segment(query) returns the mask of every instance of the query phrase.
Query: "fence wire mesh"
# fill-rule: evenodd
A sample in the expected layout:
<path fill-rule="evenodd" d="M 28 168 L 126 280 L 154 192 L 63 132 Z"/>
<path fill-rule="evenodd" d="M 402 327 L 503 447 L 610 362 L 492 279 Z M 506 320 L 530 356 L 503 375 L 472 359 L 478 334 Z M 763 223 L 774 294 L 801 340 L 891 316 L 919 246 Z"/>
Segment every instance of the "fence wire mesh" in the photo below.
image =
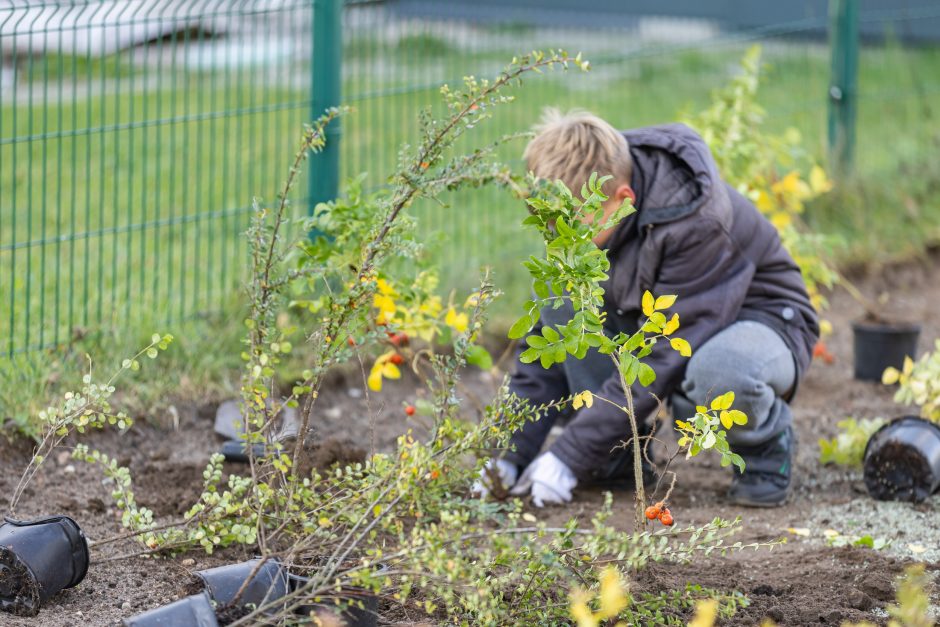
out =
<path fill-rule="evenodd" d="M 85 329 L 175 320 L 220 308 L 240 286 L 246 253 L 243 236 L 254 196 L 272 199 L 285 175 L 304 121 L 310 120 L 314 0 L 9 0 L 0 4 L 0 350 L 7 355 L 58 345 Z M 391 1 L 346 3 L 343 27 L 342 95 L 356 111 L 341 122 L 341 177 L 366 173 L 367 186 L 380 186 L 393 168 L 400 144 L 416 138 L 418 109 L 436 106 L 441 83 L 497 73 L 512 56 L 531 49 L 558 48 L 583 52 L 596 69 L 586 76 L 552 74 L 531 79 L 516 101 L 465 140 L 475 146 L 532 126 L 545 105 L 588 108 L 623 128 L 673 121 L 680 112 L 704 107 L 713 88 L 725 83 L 747 46 L 761 42 L 771 72 L 761 95 L 772 129 L 796 128 L 822 160 L 826 151 L 826 112 L 830 76 L 825 11 L 797 20 L 732 33 L 711 19 L 653 18 L 571 20 L 572 10 L 507 10 L 483 18 L 452 3 L 429 5 Z M 923 38 L 912 44 L 903 37 L 909 26 L 940 32 L 940 6 L 925 1 L 922 7 L 860 12 L 866 33 L 881 33 L 861 49 L 857 171 L 863 176 L 895 181 L 940 149 L 936 107 L 940 85 L 940 49 Z M 519 228 L 523 208 L 501 191 L 475 191 L 449 197 L 449 207 L 427 204 L 415 208 L 443 267 L 442 284 L 462 289 L 471 286 L 480 266 L 492 265 L 501 287 L 525 291 L 519 261 L 534 245 Z M 502 158 L 519 164 L 522 141 L 503 148 Z M 306 184 L 296 190 L 296 211 L 306 211 Z"/>

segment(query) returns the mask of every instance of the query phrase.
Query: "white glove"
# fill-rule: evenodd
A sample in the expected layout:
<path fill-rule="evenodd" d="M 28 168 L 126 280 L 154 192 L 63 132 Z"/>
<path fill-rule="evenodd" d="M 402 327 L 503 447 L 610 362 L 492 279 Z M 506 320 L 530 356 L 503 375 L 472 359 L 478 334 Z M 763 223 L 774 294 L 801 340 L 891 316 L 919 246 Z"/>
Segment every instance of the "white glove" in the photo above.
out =
<path fill-rule="evenodd" d="M 488 496 L 491 491 L 491 479 L 487 470 L 494 467 L 501 483 L 504 489 L 509 489 L 516 483 L 518 476 L 518 469 L 516 465 L 506 460 L 502 459 L 490 458 L 486 463 L 480 474 L 480 479 L 476 480 L 471 488 L 471 493 L 482 498 Z"/>
<path fill-rule="evenodd" d="M 551 452 L 546 452 L 538 457 L 529 465 L 513 488 L 509 491 L 511 495 L 522 496 L 531 491 L 535 507 L 542 507 L 546 504 L 558 504 L 570 502 L 572 498 L 572 491 L 577 485 L 578 481 L 569 467 Z"/>

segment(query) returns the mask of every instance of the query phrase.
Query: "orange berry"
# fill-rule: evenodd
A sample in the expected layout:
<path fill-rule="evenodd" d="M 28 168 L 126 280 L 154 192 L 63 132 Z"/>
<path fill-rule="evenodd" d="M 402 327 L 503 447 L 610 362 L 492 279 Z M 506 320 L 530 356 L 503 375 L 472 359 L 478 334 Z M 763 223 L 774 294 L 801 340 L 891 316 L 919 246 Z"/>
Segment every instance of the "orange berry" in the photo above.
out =
<path fill-rule="evenodd" d="M 427 162 L 422 162 L 421 161 L 420 166 L 422 169 L 426 169 L 429 167 L 429 163 Z"/>
<path fill-rule="evenodd" d="M 658 518 L 660 514 L 660 509 L 654 506 L 648 506 L 645 511 L 645 516 L 650 520 L 654 520 Z"/>
<path fill-rule="evenodd" d="M 395 365 L 400 365 L 402 364 L 404 360 L 402 356 L 401 355 L 396 353 L 390 357 L 390 362 Z"/>
<path fill-rule="evenodd" d="M 668 508 L 666 508 L 660 513 L 659 518 L 660 522 L 664 525 L 668 527 L 674 525 L 674 520 Z"/>
<path fill-rule="evenodd" d="M 430 478 L 433 480 L 439 479 L 440 473 L 438 470 L 432 470 L 430 474 Z"/>
<path fill-rule="evenodd" d="M 355 340 L 351 337 L 350 336 L 347 340 L 348 345 L 351 346 L 355 346 L 356 344 Z"/>
<path fill-rule="evenodd" d="M 416 410 L 414 406 L 412 405 L 407 405 L 405 408 L 405 412 L 408 416 L 412 416 L 415 414 Z"/>

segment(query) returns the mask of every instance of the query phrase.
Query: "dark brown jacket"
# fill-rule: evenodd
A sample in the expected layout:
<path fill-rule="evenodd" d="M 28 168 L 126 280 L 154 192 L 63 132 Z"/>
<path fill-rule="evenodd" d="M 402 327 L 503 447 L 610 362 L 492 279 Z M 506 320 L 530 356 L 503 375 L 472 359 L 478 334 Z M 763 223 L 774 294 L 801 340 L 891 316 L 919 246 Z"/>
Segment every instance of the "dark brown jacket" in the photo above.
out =
<path fill-rule="evenodd" d="M 656 295 L 674 294 L 679 297 L 671 311 L 679 314 L 681 325 L 677 335 L 688 340 L 694 349 L 737 320 L 756 320 L 777 330 L 793 353 L 799 378 L 808 366 L 819 331 L 817 314 L 812 307 L 798 266 L 782 245 L 776 230 L 749 201 L 721 179 L 709 149 L 701 137 L 685 125 L 675 124 L 625 131 L 634 164 L 632 186 L 637 195 L 636 212 L 619 225 L 608 243 L 609 278 L 605 283 L 605 308 L 609 314 L 633 321 L 634 329 L 641 316 L 640 303 L 645 289 Z M 604 402 L 594 402 L 593 407 L 581 409 L 550 449 L 583 480 L 608 462 L 611 450 L 629 437 L 628 419 L 620 410 Z M 635 383 L 633 391 L 637 416 L 641 421 L 657 410 L 657 397 L 664 400 L 681 384 L 687 361 L 662 341 L 646 361 L 657 373 L 657 380 L 647 389 Z M 537 362 L 518 365 L 510 389 L 538 404 L 581 390 L 569 390 L 560 364 L 545 371 Z M 524 467 L 535 457 L 554 416 L 548 416 L 513 435 L 516 451 L 506 457 Z M 596 393 L 621 404 L 625 397 L 618 375 L 614 372 Z"/>

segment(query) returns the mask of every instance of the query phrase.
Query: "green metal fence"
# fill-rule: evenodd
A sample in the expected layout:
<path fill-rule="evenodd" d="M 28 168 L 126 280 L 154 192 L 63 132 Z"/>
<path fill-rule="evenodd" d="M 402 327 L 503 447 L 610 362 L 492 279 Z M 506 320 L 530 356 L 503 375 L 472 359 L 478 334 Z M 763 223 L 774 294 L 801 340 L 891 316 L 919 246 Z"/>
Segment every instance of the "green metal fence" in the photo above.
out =
<path fill-rule="evenodd" d="M 762 42 L 773 73 L 762 92 L 774 129 L 797 128 L 821 158 L 827 153 L 827 109 L 831 95 L 831 55 L 827 42 L 810 36 L 829 23 L 826 13 L 743 33 L 726 33 L 708 21 L 645 18 L 629 26 L 567 26 L 562 15 L 554 24 L 530 23 L 515 13 L 504 21 L 402 15 L 394 2 L 347 2 L 342 17 L 342 48 L 334 43 L 328 58 L 342 58 L 342 74 L 323 75 L 337 64 L 322 62 L 336 28 L 315 28 L 316 20 L 329 19 L 331 0 L 9 0 L 0 3 L 0 350 L 6 355 L 65 343 L 78 331 L 106 326 L 157 324 L 224 307 L 238 288 L 244 266 L 244 232 L 253 196 L 272 198 L 285 175 L 303 123 L 325 99 L 322 85 L 331 83 L 355 109 L 336 138 L 340 180 L 365 171 L 368 185 L 380 186 L 393 167 L 400 143 L 416 137 L 418 108 L 436 105 L 439 85 L 469 74 L 493 74 L 519 51 L 555 47 L 584 52 L 596 69 L 587 76 L 548 75 L 532 79 L 514 104 L 465 140 L 475 145 L 532 125 L 544 105 L 589 108 L 624 127 L 672 121 L 680 110 L 704 106 L 712 88 L 725 82 L 746 47 Z M 939 151 L 934 107 L 940 93 L 940 48 L 902 45 L 892 36 L 913 20 L 940 20 L 940 7 L 924 0 L 924 6 L 899 12 L 858 13 L 860 21 L 882 25 L 887 39 L 862 47 L 859 58 L 856 171 L 870 177 L 895 177 Z M 521 285 L 518 261 L 533 245 L 518 227 L 521 208 L 497 190 L 453 195 L 449 208 L 427 205 L 415 207 L 443 264 L 443 284 L 467 288 L 481 265 L 494 265 L 498 283 L 509 290 Z M 319 161 L 311 171 L 313 194 L 302 184 L 295 193 L 299 212 L 333 185 Z M 522 144 L 505 147 L 502 157 L 517 162 Z"/>

